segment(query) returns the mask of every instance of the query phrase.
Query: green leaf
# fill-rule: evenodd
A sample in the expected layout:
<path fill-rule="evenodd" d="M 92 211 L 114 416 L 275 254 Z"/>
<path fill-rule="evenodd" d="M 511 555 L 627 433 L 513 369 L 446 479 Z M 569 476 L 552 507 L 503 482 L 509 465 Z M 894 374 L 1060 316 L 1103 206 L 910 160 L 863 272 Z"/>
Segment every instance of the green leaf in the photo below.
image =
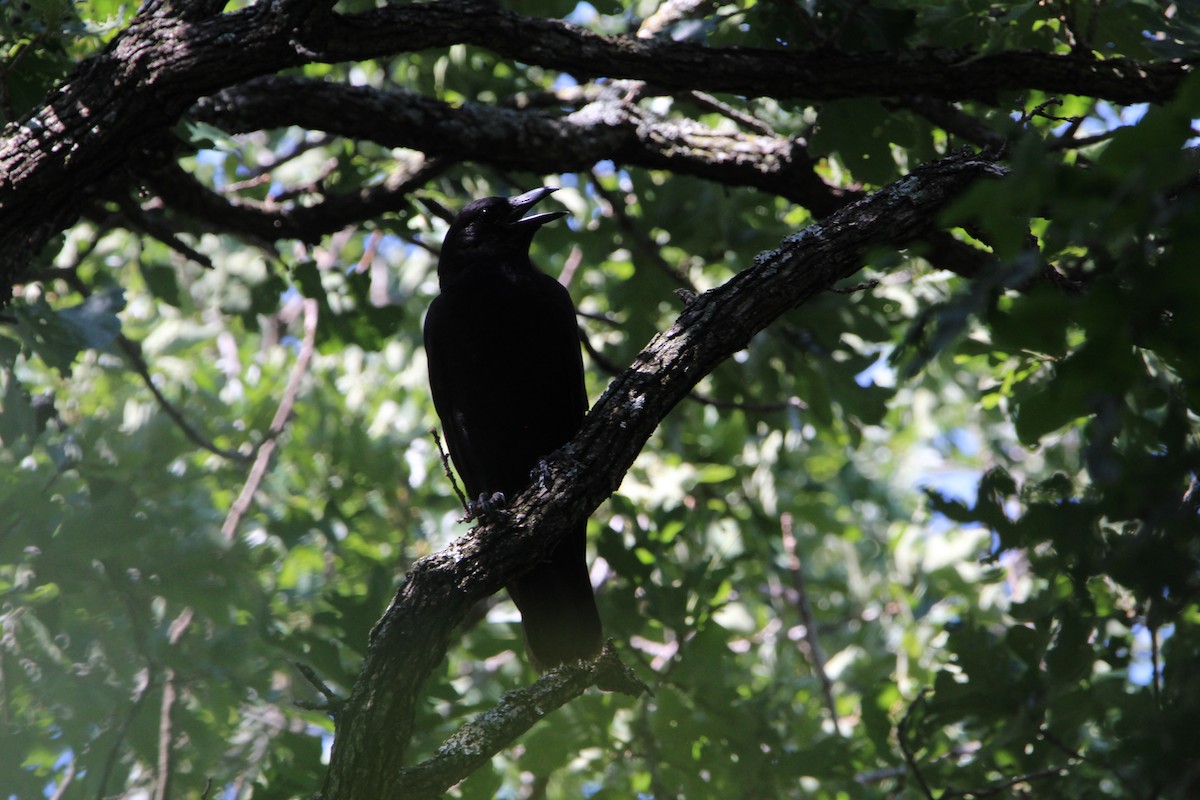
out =
<path fill-rule="evenodd" d="M 92 295 L 79 304 L 61 309 L 52 309 L 40 296 L 32 303 L 14 308 L 18 334 L 27 347 L 49 365 L 67 375 L 79 353 L 86 349 L 106 349 L 121 331 L 121 321 L 116 315 L 124 306 L 124 290 L 114 287 Z"/>

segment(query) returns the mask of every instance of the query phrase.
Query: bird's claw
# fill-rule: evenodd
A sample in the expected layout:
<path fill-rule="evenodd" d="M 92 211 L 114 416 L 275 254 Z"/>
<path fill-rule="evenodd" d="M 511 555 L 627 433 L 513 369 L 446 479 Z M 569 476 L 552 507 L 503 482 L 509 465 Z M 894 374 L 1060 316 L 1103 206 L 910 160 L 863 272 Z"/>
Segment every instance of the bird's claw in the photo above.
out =
<path fill-rule="evenodd" d="M 549 462 L 544 459 L 538 459 L 536 466 L 531 470 L 530 475 L 531 482 L 536 484 L 539 490 L 546 490 L 552 486 L 552 475 L 549 466 Z"/>
<path fill-rule="evenodd" d="M 488 493 L 483 491 L 478 498 L 468 503 L 468 511 L 473 518 L 482 518 L 492 514 L 506 505 L 507 499 L 503 492 Z"/>

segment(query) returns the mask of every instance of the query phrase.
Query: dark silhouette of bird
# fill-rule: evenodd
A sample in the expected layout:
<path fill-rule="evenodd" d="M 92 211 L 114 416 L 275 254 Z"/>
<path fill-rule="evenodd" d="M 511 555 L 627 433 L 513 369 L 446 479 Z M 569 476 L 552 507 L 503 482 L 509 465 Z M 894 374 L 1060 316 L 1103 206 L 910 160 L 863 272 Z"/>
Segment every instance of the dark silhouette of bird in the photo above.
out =
<path fill-rule="evenodd" d="M 561 211 L 524 216 L 526 212 L 556 189 L 540 188 L 512 198 L 490 197 L 471 202 L 455 217 L 446 234 L 437 269 L 441 292 L 431 305 L 425 321 L 424 336 L 433 401 L 443 425 L 450 454 L 471 499 L 472 512 L 485 513 L 525 489 L 543 459 L 571 439 L 579 429 L 587 408 L 579 335 L 574 307 L 566 288 L 533 265 L 528 254 L 533 236 L 541 226 L 566 215 Z M 562 539 L 547 558 L 506 587 L 521 612 L 527 647 L 537 668 L 545 669 L 596 655 L 601 645 L 601 625 L 586 565 L 586 520 Z"/>

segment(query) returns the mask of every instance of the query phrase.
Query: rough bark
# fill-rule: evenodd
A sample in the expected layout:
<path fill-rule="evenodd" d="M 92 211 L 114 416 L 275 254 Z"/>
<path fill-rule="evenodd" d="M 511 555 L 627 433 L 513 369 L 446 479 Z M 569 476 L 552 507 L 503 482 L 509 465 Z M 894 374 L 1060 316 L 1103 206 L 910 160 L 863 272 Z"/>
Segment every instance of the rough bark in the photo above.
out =
<path fill-rule="evenodd" d="M 305 61 L 293 42 L 324 8 L 333 4 L 327 0 L 287 0 L 275 3 L 260 3 L 234 13 L 194 21 L 174 16 L 166 8 L 148 4 L 104 52 L 83 62 L 39 110 L 6 128 L 0 147 L 0 305 L 7 301 L 12 285 L 26 265 L 52 237 L 73 223 L 81 211 L 127 164 L 151 157 L 143 151 L 148 143 L 160 141 L 195 99 L 231 84 Z"/>

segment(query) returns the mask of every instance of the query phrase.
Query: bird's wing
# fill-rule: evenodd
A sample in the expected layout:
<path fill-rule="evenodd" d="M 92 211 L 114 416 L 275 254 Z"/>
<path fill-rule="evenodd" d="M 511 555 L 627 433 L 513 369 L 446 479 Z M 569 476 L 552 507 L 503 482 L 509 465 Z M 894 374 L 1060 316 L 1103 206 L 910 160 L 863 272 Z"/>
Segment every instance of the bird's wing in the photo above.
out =
<path fill-rule="evenodd" d="M 466 431 L 457 412 L 464 400 L 456 394 L 463 386 L 462 381 L 455 380 L 453 373 L 455 360 L 451 354 L 442 352 L 438 344 L 454 342 L 454 321 L 450 305 L 443 294 L 433 300 L 428 310 L 424 326 L 424 340 L 432 399 L 441 422 L 446 445 L 454 457 L 455 466 L 469 494 L 475 491 L 477 482 L 472 465 L 464 461 L 465 454 L 471 452 Z"/>

